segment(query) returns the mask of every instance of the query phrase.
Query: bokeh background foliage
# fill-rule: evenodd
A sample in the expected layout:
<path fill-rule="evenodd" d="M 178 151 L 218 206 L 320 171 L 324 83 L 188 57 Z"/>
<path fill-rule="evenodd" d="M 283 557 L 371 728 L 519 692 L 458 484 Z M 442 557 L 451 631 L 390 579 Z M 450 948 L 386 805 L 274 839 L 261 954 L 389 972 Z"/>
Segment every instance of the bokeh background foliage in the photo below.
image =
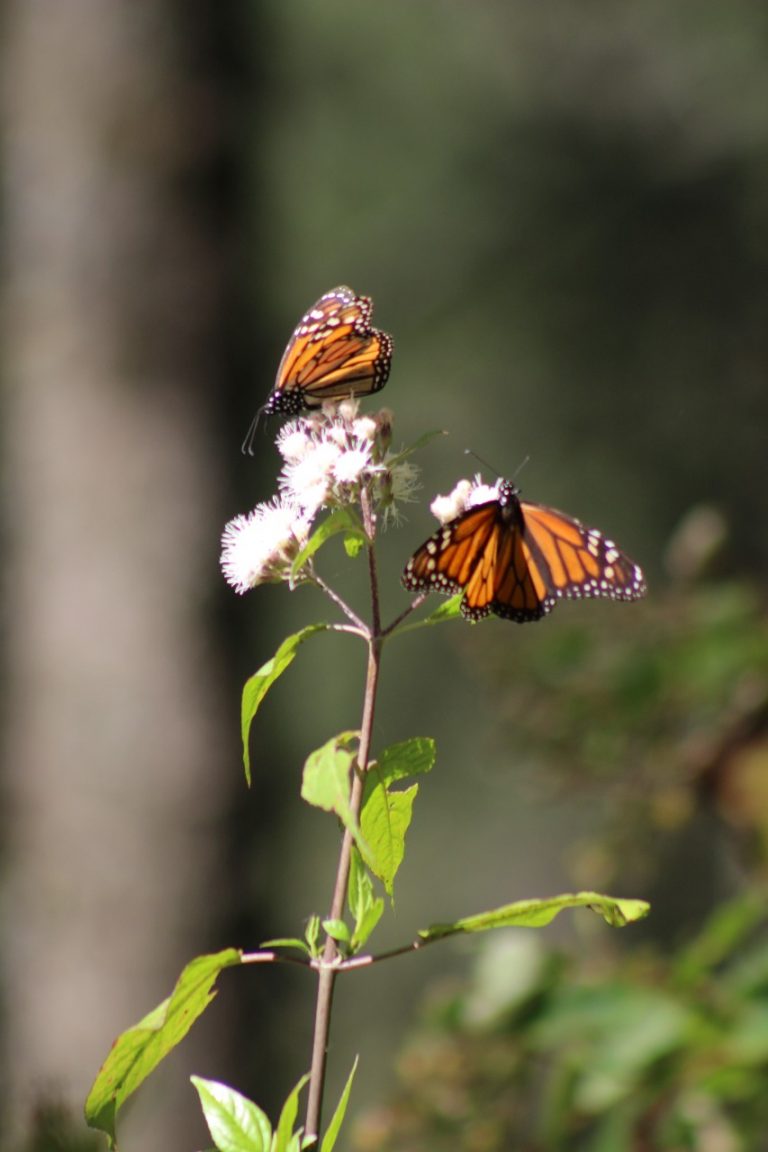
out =
<path fill-rule="evenodd" d="M 358 723 L 362 659 L 345 637 L 324 637 L 298 659 L 258 719 L 252 793 L 244 795 L 237 745 L 238 687 L 289 632 L 326 613 L 314 595 L 267 588 L 236 602 L 215 570 L 220 524 L 273 492 L 276 459 L 266 434 L 254 463 L 237 448 L 301 310 L 337 282 L 374 295 L 376 322 L 395 336 L 395 365 L 385 394 L 404 442 L 436 426 L 450 431 L 423 454 L 425 500 L 470 470 L 462 449 L 472 447 L 508 476 L 528 457 L 519 479 L 527 497 L 561 506 L 608 531 L 648 570 L 647 605 L 566 605 L 536 627 L 451 625 L 403 640 L 387 652 L 377 733 L 382 745 L 416 734 L 438 738 L 438 764 L 421 796 L 393 919 L 381 931 L 381 947 L 398 943 L 419 924 L 520 898 L 594 885 L 655 901 L 652 918 L 616 938 L 576 916 L 541 940 L 539 1006 L 605 982 L 605 1037 L 621 1017 L 609 989 L 642 998 L 648 973 L 678 1022 L 704 1010 L 675 967 L 724 899 L 759 893 L 765 867 L 766 453 L 768 442 L 768 13 L 759 0 L 610 3 L 319 3 L 66 0 L 51 20 L 41 6 L 8 0 L 3 11 L 3 545 L 7 554 L 3 623 L 4 1065 L 9 1074 L 8 1135 L 21 1148 L 35 1106 L 44 1141 L 63 1140 L 58 1103 L 77 1108 L 111 1038 L 163 997 L 192 953 L 290 933 L 329 900 L 335 833 L 297 802 L 300 762 L 333 732 Z M 312 992 L 291 973 L 236 974 L 218 999 L 215 1022 L 145 1092 L 125 1128 L 126 1147 L 186 1148 L 203 1142 L 188 1072 L 228 1078 L 272 1112 L 306 1065 Z M 363 1055 L 351 1108 L 383 1101 L 402 1032 L 433 977 L 467 977 L 471 953 L 455 944 L 347 981 L 339 991 L 330 1094 L 337 1096 L 355 1051 Z M 743 1093 L 744 1109 L 710 1092 L 689 1142 L 732 1126 L 759 1148 L 757 1090 L 765 1057 L 758 1016 L 752 1080 L 724 1040 L 716 1064 Z M 558 1032 L 541 1008 L 512 1031 L 513 1056 L 485 1034 L 479 1045 L 512 1115 L 524 1091 L 518 1075 Z M 698 1037 L 679 1030 L 639 1068 L 650 1108 L 700 1076 Z M 600 1061 L 587 1024 L 576 1071 L 561 1079 L 548 1148 L 593 1136 L 577 1088 Z M 382 547 L 387 612 L 403 607 L 398 571 L 432 524 L 422 505 Z M 644 1146 L 673 1147 L 681 1133 L 662 1106 Z M 634 1114 L 618 1109 L 610 1147 L 632 1147 Z M 339 549 L 327 572 L 357 595 Z M 723 965 L 750 955 L 739 937 Z"/>

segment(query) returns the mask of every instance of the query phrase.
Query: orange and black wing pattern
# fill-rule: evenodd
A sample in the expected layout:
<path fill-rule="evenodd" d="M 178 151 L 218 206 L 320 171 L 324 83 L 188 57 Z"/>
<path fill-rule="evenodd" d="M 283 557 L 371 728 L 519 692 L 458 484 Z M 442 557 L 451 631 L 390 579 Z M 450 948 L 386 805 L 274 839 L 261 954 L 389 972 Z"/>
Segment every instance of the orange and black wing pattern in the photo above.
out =
<path fill-rule="evenodd" d="M 519 623 L 537 620 L 550 612 L 559 599 L 602 598 L 629 601 L 643 597 L 646 587 L 641 569 L 598 530 L 584 527 L 577 519 L 544 506 L 520 501 L 518 490 L 508 481 L 499 482 L 497 498 L 472 507 L 441 528 L 420 547 L 406 566 L 402 582 L 411 591 L 434 590 L 448 594 L 463 592 L 461 611 L 467 619 L 478 620 L 492 613 Z"/>
<path fill-rule="evenodd" d="M 244 450 L 252 452 L 253 436 L 261 414 L 279 414 L 291 416 L 321 406 L 324 401 L 373 394 L 384 387 L 390 373 L 393 343 L 391 336 L 371 326 L 372 302 L 369 297 L 358 296 L 348 287 L 340 286 L 324 294 L 304 315 L 294 331 L 283 354 L 272 391 L 252 424 L 243 446 Z"/>

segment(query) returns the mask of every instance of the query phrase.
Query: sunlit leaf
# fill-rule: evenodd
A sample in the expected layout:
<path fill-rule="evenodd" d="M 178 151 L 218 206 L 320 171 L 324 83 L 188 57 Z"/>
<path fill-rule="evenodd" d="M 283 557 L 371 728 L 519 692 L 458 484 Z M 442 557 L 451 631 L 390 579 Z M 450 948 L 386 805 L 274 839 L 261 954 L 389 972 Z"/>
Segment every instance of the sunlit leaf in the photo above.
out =
<path fill-rule="evenodd" d="M 310 1078 L 307 1073 L 299 1081 L 289 1095 L 283 1106 L 274 1135 L 271 1152 L 290 1152 L 291 1145 L 296 1142 L 298 1134 L 293 1131 L 298 1112 L 299 1094 Z"/>
<path fill-rule="evenodd" d="M 292 662 L 300 645 L 312 634 L 330 629 L 328 624 L 313 624 L 286 638 L 280 646 L 274 656 L 249 678 L 243 689 L 241 711 L 241 733 L 242 737 L 244 766 L 247 783 L 251 785 L 251 765 L 249 743 L 250 726 L 267 692 Z"/>
<path fill-rule="evenodd" d="M 224 969 L 241 963 L 241 953 L 233 948 L 216 953 L 197 957 L 184 968 L 171 995 L 137 1024 L 120 1035 L 115 1042 L 90 1091 L 85 1107 L 87 1124 L 108 1134 L 110 1147 L 114 1146 L 117 1114 L 124 1103 L 138 1088 L 144 1080 L 182 1039 L 215 996 L 213 987 L 220 972 Z"/>
<path fill-rule="evenodd" d="M 262 949 L 281 948 L 291 948 L 299 950 L 308 956 L 312 955 L 308 945 L 304 940 L 297 938 L 276 938 L 262 942 L 259 947 Z"/>
<path fill-rule="evenodd" d="M 354 954 L 364 946 L 377 924 L 384 910 L 384 900 L 375 896 L 371 879 L 357 848 L 353 847 L 351 858 L 350 874 L 348 888 L 348 901 L 355 923 L 349 950 Z"/>
<path fill-rule="evenodd" d="M 328 935 L 338 942 L 348 944 L 351 938 L 350 928 L 345 921 L 338 919 L 327 919 L 322 922 L 323 928 Z"/>
<path fill-rule="evenodd" d="M 338 1104 L 321 1144 L 321 1152 L 332 1152 L 344 1119 L 358 1062 L 358 1057 L 356 1057 L 354 1063 Z"/>
<path fill-rule="evenodd" d="M 227 1085 L 193 1076 L 191 1080 L 197 1091 L 209 1131 L 219 1152 L 270 1152 L 272 1132 L 268 1118 L 257 1105 Z"/>
<path fill-rule="evenodd" d="M 301 792 L 302 798 L 311 805 L 336 814 L 353 834 L 357 843 L 363 849 L 360 830 L 350 808 L 349 800 L 351 775 L 356 758 L 356 752 L 352 747 L 359 738 L 357 732 L 345 732 L 334 737 L 308 757 L 304 767 Z"/>
<path fill-rule="evenodd" d="M 367 849 L 364 855 L 367 864 L 384 885 L 388 895 L 392 895 L 395 876 L 404 856 L 405 836 L 412 818 L 413 805 L 418 789 L 417 785 L 396 791 L 389 787 L 394 782 L 430 771 L 435 761 L 435 742 L 428 738 L 414 738 L 391 746 L 384 750 L 378 760 L 371 765 L 367 773 L 361 817 L 361 830 Z"/>
<path fill-rule="evenodd" d="M 460 607 L 463 591 L 446 600 L 441 602 L 437 608 L 428 616 L 421 620 L 413 621 L 399 626 L 395 631 L 400 634 L 447 621 L 461 618 Z"/>
<path fill-rule="evenodd" d="M 445 924 L 435 924 L 419 932 L 419 937 L 427 942 L 459 933 L 479 932 L 508 926 L 527 927 L 540 927 L 548 924 L 565 908 L 586 907 L 599 914 L 612 926 L 620 927 L 641 919 L 648 914 L 650 907 L 645 901 L 633 899 L 619 899 L 592 892 L 573 893 L 547 899 L 519 901 L 502 907 Z"/>
<path fill-rule="evenodd" d="M 361 829 L 365 847 L 360 849 L 367 864 L 384 885 L 388 895 L 392 895 L 395 876 L 403 859 L 405 847 L 405 836 L 411 821 L 413 806 L 418 790 L 418 784 L 414 784 L 409 788 L 397 791 L 390 790 L 383 784 L 377 783 L 370 792 L 361 813 Z"/>

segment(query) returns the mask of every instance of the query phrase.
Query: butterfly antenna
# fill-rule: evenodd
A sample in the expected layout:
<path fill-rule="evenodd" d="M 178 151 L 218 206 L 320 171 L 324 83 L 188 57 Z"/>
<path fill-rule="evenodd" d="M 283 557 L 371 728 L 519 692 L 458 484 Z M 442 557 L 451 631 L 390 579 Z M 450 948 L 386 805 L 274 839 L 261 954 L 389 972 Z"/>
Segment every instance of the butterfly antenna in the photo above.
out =
<path fill-rule="evenodd" d="M 254 444 L 256 432 L 264 410 L 263 405 L 256 413 L 250 425 L 245 438 L 241 446 L 241 453 L 254 456 Z"/>
<path fill-rule="evenodd" d="M 530 459 L 530 455 L 526 455 L 518 466 L 515 470 L 512 477 L 512 482 L 516 479 L 518 475 L 529 461 Z"/>
<path fill-rule="evenodd" d="M 501 473 L 482 457 L 472 449 L 466 448 L 464 450 L 464 454 L 474 457 L 481 465 L 492 473 L 498 478 L 500 478 Z"/>

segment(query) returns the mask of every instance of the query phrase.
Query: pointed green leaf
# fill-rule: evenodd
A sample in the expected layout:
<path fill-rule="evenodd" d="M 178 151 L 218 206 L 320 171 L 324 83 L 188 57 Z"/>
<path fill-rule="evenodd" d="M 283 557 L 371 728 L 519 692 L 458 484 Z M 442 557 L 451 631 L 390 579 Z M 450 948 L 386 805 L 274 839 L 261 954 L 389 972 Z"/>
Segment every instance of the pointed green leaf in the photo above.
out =
<path fill-rule="evenodd" d="M 154 1069 L 182 1039 L 215 996 L 213 988 L 220 971 L 241 962 L 241 953 L 233 948 L 216 953 L 197 957 L 184 968 L 171 995 L 138 1023 L 117 1038 L 90 1091 L 85 1107 L 86 1120 L 89 1125 L 107 1133 L 110 1147 L 114 1147 L 116 1118 L 121 1107 Z"/>
<path fill-rule="evenodd" d="M 269 1152 L 272 1133 L 270 1122 L 262 1110 L 247 1098 L 228 1086 L 215 1081 L 192 1076 L 191 1080 L 197 1091 L 209 1131 L 219 1152 Z"/>
<path fill-rule="evenodd" d="M 430 615 L 419 621 L 412 621 L 397 627 L 396 632 L 401 634 L 428 626 L 433 626 L 446 621 L 461 618 L 460 606 L 463 595 L 462 591 L 446 601 L 442 602 Z"/>
<path fill-rule="evenodd" d="M 351 1091 L 352 1084 L 357 1067 L 359 1058 L 356 1057 L 341 1097 L 321 1144 L 321 1152 L 332 1152 L 344 1119 Z"/>
<path fill-rule="evenodd" d="M 249 788 L 251 783 L 251 765 L 249 745 L 249 737 L 251 724 L 267 692 L 292 662 L 301 643 L 311 635 L 320 631 L 328 630 L 330 626 L 326 624 L 314 624 L 306 627 L 287 638 L 280 646 L 274 656 L 263 665 L 246 683 L 243 689 L 241 711 L 241 729 L 245 774 Z"/>
<path fill-rule="evenodd" d="M 356 921 L 350 947 L 351 954 L 355 954 L 363 948 L 380 920 L 385 908 L 384 898 L 378 897 L 373 900 L 371 904 Z"/>
<path fill-rule="evenodd" d="M 448 924 L 435 924 L 419 932 L 419 938 L 428 942 L 459 933 L 476 932 L 509 926 L 528 927 L 540 927 L 549 923 L 563 909 L 573 907 L 587 907 L 601 915 L 612 926 L 620 927 L 645 917 L 651 908 L 645 901 L 632 899 L 620 899 L 591 892 L 573 893 L 548 899 L 519 901 L 490 911 L 464 918 Z"/>
<path fill-rule="evenodd" d="M 323 921 L 323 928 L 328 935 L 338 942 L 345 944 L 349 943 L 351 936 L 350 930 L 345 921 L 338 919 L 327 919 Z"/>
<path fill-rule="evenodd" d="M 373 884 L 357 848 L 353 846 L 350 864 L 350 875 L 348 887 L 348 902 L 355 924 L 349 951 L 354 954 L 364 946 L 377 924 L 384 910 L 384 900 L 374 896 Z"/>
<path fill-rule="evenodd" d="M 261 949 L 276 948 L 293 948 L 299 950 L 308 956 L 312 955 L 310 949 L 304 940 L 297 938 L 276 938 L 262 942 L 259 946 Z"/>
<path fill-rule="evenodd" d="M 327 517 L 312 534 L 307 542 L 293 561 L 291 568 L 291 578 L 295 579 L 307 562 L 328 539 L 341 532 L 345 533 L 345 548 L 348 541 L 357 541 L 358 550 L 368 541 L 360 522 L 353 512 L 351 508 L 338 508 Z"/>
<path fill-rule="evenodd" d="M 271 1152 L 290 1152 L 291 1145 L 296 1138 L 300 1139 L 300 1133 L 294 1133 L 294 1126 L 298 1112 L 299 1094 L 310 1078 L 307 1073 L 299 1081 L 289 1095 L 285 1102 L 274 1134 Z"/>
<path fill-rule="evenodd" d="M 320 940 L 321 922 L 319 916 L 313 915 L 308 919 L 305 936 L 310 953 L 313 957 L 317 957 L 323 949 Z"/>
<path fill-rule="evenodd" d="M 399 791 L 391 791 L 378 781 L 372 788 L 361 813 L 361 831 L 365 846 L 361 851 L 366 863 L 382 882 L 388 895 L 392 896 L 394 879 L 404 856 L 406 833 L 411 821 L 413 805 L 418 791 L 418 783 Z"/>

